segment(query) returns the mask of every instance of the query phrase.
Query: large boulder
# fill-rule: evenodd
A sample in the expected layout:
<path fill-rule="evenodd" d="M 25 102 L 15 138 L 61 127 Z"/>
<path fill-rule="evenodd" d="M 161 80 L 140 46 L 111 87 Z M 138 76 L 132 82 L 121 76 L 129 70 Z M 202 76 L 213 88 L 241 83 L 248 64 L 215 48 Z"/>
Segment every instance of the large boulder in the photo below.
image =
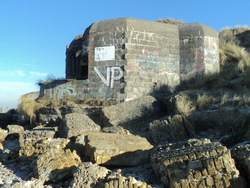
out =
<path fill-rule="evenodd" d="M 154 170 L 156 174 L 160 175 L 162 181 L 166 186 L 173 187 L 220 187 L 243 188 L 245 187 L 245 183 L 244 179 L 239 174 L 239 172 L 236 168 L 234 161 L 231 156 L 230 150 L 229 150 L 224 146 L 217 142 L 212 142 L 207 139 L 190 139 L 190 140 L 177 143 L 168 144 L 159 146 L 154 149 L 151 156 L 151 162 Z"/>
<path fill-rule="evenodd" d="M 149 151 L 153 146 L 144 138 L 138 136 L 122 134 L 102 133 L 88 133 L 86 137 L 85 152 L 87 157 L 89 157 L 92 162 L 98 164 L 108 165 L 123 166 L 137 166 L 141 164 L 148 163 L 149 161 Z"/>
<path fill-rule="evenodd" d="M 62 137 L 70 138 L 71 137 L 75 137 L 79 135 L 83 134 L 86 132 L 97 132 L 101 129 L 99 125 L 98 125 L 91 119 L 86 114 L 78 113 L 69 113 L 68 115 L 67 113 L 63 119 L 62 129 L 60 126 L 59 133 Z"/>

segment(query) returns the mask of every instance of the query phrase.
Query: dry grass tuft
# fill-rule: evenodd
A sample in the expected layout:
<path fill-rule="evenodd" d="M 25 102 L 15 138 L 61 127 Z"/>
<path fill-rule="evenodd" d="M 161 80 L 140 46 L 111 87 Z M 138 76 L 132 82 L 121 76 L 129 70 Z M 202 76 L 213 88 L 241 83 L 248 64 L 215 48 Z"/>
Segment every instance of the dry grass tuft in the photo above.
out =
<path fill-rule="evenodd" d="M 169 24 L 176 25 L 185 24 L 181 21 L 178 21 L 174 19 L 170 18 L 166 19 L 160 19 L 155 22 L 157 22 Z"/>
<path fill-rule="evenodd" d="M 228 93 L 226 93 L 222 95 L 221 100 L 221 106 L 223 106 L 227 104 L 228 104 L 231 99 Z"/>
<path fill-rule="evenodd" d="M 246 68 L 246 67 L 250 66 L 250 57 L 249 53 L 245 50 L 245 48 L 239 46 L 233 43 L 222 43 L 220 47 L 220 58 L 221 70 L 223 71 L 226 69 L 234 69 L 235 71 L 236 72 L 241 71 L 243 72 Z"/>
<path fill-rule="evenodd" d="M 229 43 L 233 43 L 237 45 L 240 45 L 241 43 L 240 39 L 236 36 L 244 32 L 249 31 L 250 31 L 250 28 L 247 26 L 238 26 L 234 28 L 225 28 L 220 31 L 219 35 L 220 43 L 225 43 L 223 42 Z"/>
<path fill-rule="evenodd" d="M 207 94 L 198 94 L 197 97 L 197 102 L 196 100 L 197 104 L 197 107 L 200 109 L 204 109 L 210 107 L 215 101 L 216 103 L 216 98 L 212 96 L 210 96 Z"/>
<path fill-rule="evenodd" d="M 177 97 L 176 100 L 176 105 L 177 109 L 181 115 L 183 115 L 185 117 L 189 116 L 196 108 L 195 109 L 195 105 L 192 99 L 187 95 L 183 93 Z"/>
<path fill-rule="evenodd" d="M 49 99 L 42 97 L 37 98 L 39 99 L 34 100 L 30 98 L 23 96 L 22 98 L 21 96 L 20 102 L 18 106 L 18 112 L 29 117 L 30 119 L 30 123 L 32 123 L 35 121 L 36 117 L 36 113 L 40 108 L 47 107 L 58 107 L 67 106 L 71 107 L 82 106 L 108 106 L 117 104 L 117 101 L 111 100 L 90 99 L 83 99 L 85 100 L 76 99 L 71 97 L 67 97 L 63 99 L 60 100 L 56 99 Z"/>
<path fill-rule="evenodd" d="M 250 99 L 249 92 L 244 92 L 242 93 L 236 93 L 230 96 L 230 94 L 228 93 L 224 93 L 221 97 L 220 107 L 221 106 L 225 106 L 242 107 L 249 107 L 250 103 Z"/>
<path fill-rule="evenodd" d="M 24 96 L 20 99 L 21 101 L 18 106 L 17 111 L 22 114 L 29 117 L 30 119 L 30 123 L 34 122 L 34 121 L 36 118 L 36 111 L 43 107 L 45 107 L 45 105 L 34 100 L 30 98 Z"/>

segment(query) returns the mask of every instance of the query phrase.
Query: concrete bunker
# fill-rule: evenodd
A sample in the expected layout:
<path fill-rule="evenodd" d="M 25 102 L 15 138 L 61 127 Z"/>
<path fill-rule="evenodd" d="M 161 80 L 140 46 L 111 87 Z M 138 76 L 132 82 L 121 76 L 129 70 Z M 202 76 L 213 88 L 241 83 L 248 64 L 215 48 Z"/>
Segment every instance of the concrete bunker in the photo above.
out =
<path fill-rule="evenodd" d="M 148 95 L 156 89 L 165 85 L 173 89 L 183 80 L 191 78 L 198 73 L 205 74 L 219 72 L 218 44 L 218 33 L 213 29 L 209 27 L 198 23 L 178 25 L 173 25 L 150 21 L 131 18 L 119 18 L 96 22 L 89 26 L 82 35 L 78 35 L 67 47 L 66 52 L 66 79 L 41 83 L 40 92 L 40 96 L 61 99 L 66 96 L 69 96 L 81 99 L 94 99 L 115 100 L 122 102 L 134 99 L 143 96 Z"/>

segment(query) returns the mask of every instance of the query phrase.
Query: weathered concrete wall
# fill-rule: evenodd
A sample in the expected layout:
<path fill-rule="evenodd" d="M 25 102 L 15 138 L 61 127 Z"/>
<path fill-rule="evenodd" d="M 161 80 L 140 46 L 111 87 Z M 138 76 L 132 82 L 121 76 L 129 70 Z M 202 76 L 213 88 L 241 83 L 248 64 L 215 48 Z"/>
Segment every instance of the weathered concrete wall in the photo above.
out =
<path fill-rule="evenodd" d="M 177 26 L 155 22 L 146 21 L 146 20 L 129 19 L 127 25 L 127 34 L 126 32 L 127 41 L 126 45 L 127 53 L 125 56 L 127 60 L 127 66 L 125 66 L 125 74 L 124 79 L 126 82 L 125 92 L 127 97 L 126 100 L 131 100 L 143 96 L 148 95 L 153 92 L 154 89 L 163 85 L 174 86 L 178 85 L 180 81 L 179 78 L 179 35 Z"/>
<path fill-rule="evenodd" d="M 126 39 L 125 32 L 125 19 L 115 19 L 111 20 L 106 20 L 99 22 L 95 22 L 91 27 L 89 31 L 88 55 L 89 71 L 89 86 L 90 90 L 89 95 L 90 98 L 115 99 L 122 102 L 125 98 L 123 90 L 125 85 L 124 80 L 124 64 L 125 66 L 127 61 L 125 58 L 126 49 L 125 48 Z"/>
<path fill-rule="evenodd" d="M 55 97 L 61 99 L 66 95 L 79 98 L 106 99 L 116 100 L 120 102 L 131 100 L 140 97 L 151 94 L 158 89 L 166 86 L 172 89 L 179 84 L 181 80 L 189 78 L 197 73 L 202 73 L 215 72 L 219 70 L 218 53 L 218 36 L 215 30 L 201 24 L 186 24 L 177 26 L 168 24 L 130 18 L 120 18 L 96 22 L 86 29 L 84 34 L 76 37 L 67 48 L 66 55 L 66 79 L 76 79 L 73 81 L 61 80 L 42 84 L 40 94 L 50 98 Z"/>
<path fill-rule="evenodd" d="M 44 82 L 46 83 L 40 85 L 40 96 L 45 96 L 49 98 L 53 98 L 62 99 L 66 97 L 71 97 L 83 99 L 89 97 L 89 92 L 90 88 L 88 87 L 89 83 L 89 81 L 87 80 L 80 80 L 72 79 L 68 80 L 64 79 L 66 80 L 56 80 L 48 82 Z"/>
<path fill-rule="evenodd" d="M 189 79 L 198 73 L 202 74 L 206 74 L 219 71 L 219 67 L 218 44 L 218 36 L 217 32 L 213 29 L 207 26 L 198 23 L 178 25 L 180 37 L 180 72 L 181 80 Z"/>

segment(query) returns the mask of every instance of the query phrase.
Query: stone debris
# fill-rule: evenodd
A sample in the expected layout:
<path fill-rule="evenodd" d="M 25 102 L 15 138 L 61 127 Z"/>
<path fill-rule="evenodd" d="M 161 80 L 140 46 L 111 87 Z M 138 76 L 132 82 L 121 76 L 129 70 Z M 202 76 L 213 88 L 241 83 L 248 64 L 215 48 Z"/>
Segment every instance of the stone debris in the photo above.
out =
<path fill-rule="evenodd" d="M 37 179 L 29 180 L 26 181 L 21 178 L 18 176 L 12 171 L 7 168 L 1 162 L 0 165 L 0 187 L 3 188 L 38 188 L 44 188 L 43 183 L 42 181 Z"/>
<path fill-rule="evenodd" d="M 147 183 L 145 182 L 137 181 L 135 178 L 131 177 L 125 178 L 127 177 L 119 176 L 121 177 L 116 177 L 116 178 L 109 181 L 105 183 L 104 187 L 107 188 L 113 188 L 117 187 L 122 188 L 129 188 L 127 187 L 132 188 L 134 187 L 139 188 L 152 188 L 152 186 L 151 185 L 147 185 Z"/>
<path fill-rule="evenodd" d="M 178 114 L 166 115 L 156 114 L 152 111 L 158 108 L 154 106 L 155 99 L 151 97 L 146 97 L 126 104 L 118 104 L 119 107 L 102 107 L 111 111 L 106 113 L 100 109 L 89 109 L 84 111 L 83 108 L 60 108 L 60 117 L 44 124 L 38 123 L 36 127 L 30 130 L 34 125 L 21 126 L 13 123 L 1 128 L 4 138 L 0 142 L 0 187 L 22 187 L 55 188 L 60 187 L 64 188 L 69 187 L 75 188 L 79 187 L 104 187 L 108 188 L 123 187 L 146 187 L 159 188 L 168 187 L 175 188 L 220 187 L 241 188 L 249 186 L 250 179 L 245 182 L 244 178 L 249 177 L 249 145 L 240 145 L 232 149 L 233 159 L 229 150 L 218 142 L 212 142 L 207 139 L 192 139 L 182 142 L 191 136 L 186 127 L 182 116 Z M 120 114 L 119 108 L 123 109 L 124 113 Z M 233 157 L 237 161 L 235 166 Z M 146 115 L 144 116 L 143 109 Z"/>
<path fill-rule="evenodd" d="M 245 186 L 243 178 L 239 174 L 239 172 L 236 168 L 234 161 L 231 157 L 230 151 L 224 146 L 217 142 L 211 142 L 207 139 L 190 139 L 190 140 L 177 143 L 163 145 L 155 148 L 154 149 L 151 156 L 151 162 L 155 173 L 162 177 L 160 178 L 164 184 L 175 188 L 188 187 L 192 188 L 201 187 L 224 187 L 239 188 Z"/>
<path fill-rule="evenodd" d="M 123 166 L 137 166 L 141 164 L 148 163 L 149 161 L 149 151 L 153 146 L 144 138 L 138 136 L 122 134 L 102 133 L 90 133 L 86 135 L 86 150 L 85 152 L 87 157 L 89 157 L 92 162 L 98 164 L 108 165 Z"/>
<path fill-rule="evenodd" d="M 93 187 L 93 185 L 96 185 L 100 180 L 104 181 L 105 178 L 111 171 L 104 167 L 99 166 L 90 162 L 84 162 L 80 164 L 77 169 L 73 175 L 73 179 L 71 183 L 70 187 L 75 188 L 86 188 Z"/>

